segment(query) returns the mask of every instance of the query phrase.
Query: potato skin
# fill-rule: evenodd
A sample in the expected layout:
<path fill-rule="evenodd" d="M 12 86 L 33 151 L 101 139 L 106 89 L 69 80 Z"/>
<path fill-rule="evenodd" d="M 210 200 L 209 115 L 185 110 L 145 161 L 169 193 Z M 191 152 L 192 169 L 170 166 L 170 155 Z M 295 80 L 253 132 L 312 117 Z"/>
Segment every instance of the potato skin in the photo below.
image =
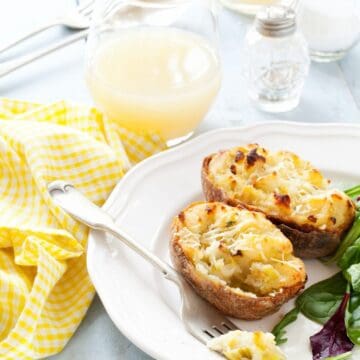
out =
<path fill-rule="evenodd" d="M 265 213 L 264 213 L 273 223 L 277 225 L 282 232 L 287 236 L 292 243 L 294 248 L 294 254 L 299 257 L 304 258 L 317 258 L 326 256 L 332 254 L 340 244 L 343 233 L 351 226 L 352 218 L 347 226 L 335 232 L 320 230 L 310 225 L 306 225 L 300 226 L 296 224 L 287 222 L 283 222 L 281 218 L 277 218 L 273 216 L 269 216 Z M 209 176 L 209 165 L 214 154 L 204 158 L 201 173 L 201 177 L 203 192 L 207 201 L 220 201 L 232 206 L 245 208 L 254 211 L 263 212 L 258 208 L 242 202 L 237 199 L 229 198 L 225 192 L 220 188 L 214 185 Z M 353 207 L 353 204 L 348 205 Z"/>
<path fill-rule="evenodd" d="M 177 233 L 182 226 L 178 216 L 173 220 L 172 229 L 172 235 L 170 245 L 170 253 L 172 261 L 175 267 L 191 285 L 198 294 L 214 306 L 220 311 L 226 315 L 245 320 L 255 320 L 260 319 L 267 315 L 274 313 L 280 308 L 280 306 L 296 295 L 301 290 L 304 288 L 305 282 L 300 282 L 290 287 L 285 287 L 272 296 L 263 296 L 255 298 L 250 297 L 236 293 L 231 287 L 215 282 L 198 272 L 190 260 L 186 256 L 180 243 L 180 239 Z"/>
<path fill-rule="evenodd" d="M 316 230 L 311 230 L 306 232 L 301 230 L 296 229 L 295 227 L 291 227 L 283 223 L 277 225 L 284 235 L 289 238 L 293 245 L 294 249 L 294 254 L 299 257 L 304 258 L 317 258 L 325 256 L 330 254 L 334 252 L 337 248 L 340 243 L 341 239 L 341 235 L 328 232 Z"/>

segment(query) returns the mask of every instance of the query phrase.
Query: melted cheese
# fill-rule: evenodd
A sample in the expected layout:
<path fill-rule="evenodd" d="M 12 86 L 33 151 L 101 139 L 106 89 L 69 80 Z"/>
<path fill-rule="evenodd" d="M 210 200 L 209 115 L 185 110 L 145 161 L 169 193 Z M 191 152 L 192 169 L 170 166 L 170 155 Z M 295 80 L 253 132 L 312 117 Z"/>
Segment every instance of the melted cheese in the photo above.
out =
<path fill-rule="evenodd" d="M 258 331 L 254 332 L 250 332 L 235 330 L 209 341 L 207 345 L 210 349 L 222 353 L 228 360 L 285 360 L 286 358 L 282 351 L 276 345 L 274 336 L 270 333 L 266 333 Z"/>
<path fill-rule="evenodd" d="M 192 262 L 199 273 L 225 285 L 230 286 L 234 291 L 254 297 L 268 295 L 281 290 L 284 287 L 290 286 L 305 281 L 305 273 L 303 261 L 293 256 L 293 250 L 291 242 L 283 235 L 281 231 L 260 213 L 237 208 L 218 203 L 198 203 L 191 206 L 178 217 L 183 220 L 183 225 L 178 232 L 179 240 L 186 255 Z"/>
<path fill-rule="evenodd" d="M 343 228 L 352 221 L 354 210 L 353 205 L 349 198 L 341 191 L 329 188 L 330 181 L 324 178 L 322 174 L 307 161 L 301 159 L 293 153 L 286 151 L 271 152 L 254 144 L 243 147 L 238 147 L 215 154 L 209 165 L 209 178 L 214 185 L 224 190 L 228 198 L 236 199 L 244 204 L 252 206 L 262 211 L 269 216 L 272 216 L 286 222 L 302 225 L 306 224 L 321 230 L 335 231 L 339 228 Z"/>

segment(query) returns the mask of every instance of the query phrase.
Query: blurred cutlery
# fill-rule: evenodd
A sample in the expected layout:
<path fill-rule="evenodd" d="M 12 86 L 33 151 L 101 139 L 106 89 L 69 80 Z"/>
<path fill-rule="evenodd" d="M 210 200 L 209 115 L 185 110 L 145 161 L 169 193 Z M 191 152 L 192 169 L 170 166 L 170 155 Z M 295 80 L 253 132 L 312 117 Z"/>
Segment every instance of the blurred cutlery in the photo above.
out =
<path fill-rule="evenodd" d="M 55 51 L 73 43 L 87 37 L 89 30 L 87 29 L 69 36 L 62 40 L 58 42 L 43 49 L 37 50 L 29 54 L 20 57 L 16 59 L 4 62 L 0 62 L 0 77 L 4 76 L 14 71 L 19 68 L 24 66 Z"/>
<path fill-rule="evenodd" d="M 70 29 L 77 30 L 87 29 L 90 24 L 90 20 L 94 7 L 95 0 L 90 0 L 70 10 L 66 13 L 51 20 L 39 26 L 30 32 L 19 37 L 0 47 L 0 54 L 29 38 L 46 30 L 52 27 L 60 25 L 64 26 Z"/>

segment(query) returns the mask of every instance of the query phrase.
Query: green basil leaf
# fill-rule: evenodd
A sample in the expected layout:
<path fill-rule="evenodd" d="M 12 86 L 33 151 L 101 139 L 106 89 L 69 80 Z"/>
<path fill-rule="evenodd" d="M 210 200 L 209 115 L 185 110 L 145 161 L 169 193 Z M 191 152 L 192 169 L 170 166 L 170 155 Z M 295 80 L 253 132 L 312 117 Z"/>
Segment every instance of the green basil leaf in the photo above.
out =
<path fill-rule="evenodd" d="M 347 268 L 344 272 L 344 275 L 352 286 L 355 292 L 360 292 L 360 263 L 359 263 L 351 265 L 348 269 Z"/>
<path fill-rule="evenodd" d="M 343 298 L 345 291 L 346 293 L 347 282 L 342 273 L 340 272 L 327 279 L 322 281 L 311 286 L 302 293 L 296 300 L 296 306 L 306 317 L 318 323 L 323 324 L 333 315 L 339 306 Z"/>
<path fill-rule="evenodd" d="M 348 247 L 338 262 L 338 266 L 342 269 L 345 270 L 354 264 L 360 263 L 360 239 L 357 239 L 352 245 Z"/>
<path fill-rule="evenodd" d="M 360 196 L 360 185 L 357 185 L 344 191 L 349 197 L 354 198 Z"/>
<path fill-rule="evenodd" d="M 326 263 L 338 262 L 341 258 L 349 246 L 351 246 L 360 236 L 360 212 L 358 208 L 359 206 L 357 199 L 360 195 L 360 185 L 357 185 L 344 191 L 349 197 L 355 200 L 358 211 L 356 211 L 356 215 L 352 226 L 345 236 L 337 250 L 335 254 L 329 258 L 323 260 Z"/>
<path fill-rule="evenodd" d="M 348 303 L 345 315 L 345 322 L 347 330 L 347 334 L 350 340 L 356 345 L 360 345 L 360 293 L 353 291 L 351 293 L 350 299 Z"/>
<path fill-rule="evenodd" d="M 276 344 L 279 345 L 284 343 L 288 340 L 284 336 L 286 333 L 285 327 L 292 323 L 297 319 L 299 312 L 298 308 L 294 308 L 286 314 L 284 316 L 277 325 L 273 328 L 272 332 L 275 337 Z"/>
<path fill-rule="evenodd" d="M 352 226 L 345 236 L 345 237 L 340 244 L 336 252 L 333 256 L 323 262 L 327 263 L 338 262 L 345 252 L 349 246 L 353 245 L 356 240 L 360 237 L 360 212 L 357 212 Z"/>

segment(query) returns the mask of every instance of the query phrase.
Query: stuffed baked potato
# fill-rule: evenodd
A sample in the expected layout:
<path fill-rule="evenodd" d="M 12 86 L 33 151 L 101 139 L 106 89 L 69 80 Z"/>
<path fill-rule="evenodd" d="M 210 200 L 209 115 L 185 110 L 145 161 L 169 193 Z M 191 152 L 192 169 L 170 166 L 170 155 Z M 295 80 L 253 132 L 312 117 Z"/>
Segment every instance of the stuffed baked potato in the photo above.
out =
<path fill-rule="evenodd" d="M 302 260 L 294 256 L 292 244 L 277 227 L 267 220 L 264 214 L 234 207 L 218 202 L 211 203 L 199 202 L 190 205 L 174 218 L 172 226 L 172 237 L 170 245 L 170 251 L 173 263 L 200 296 L 204 298 L 225 314 L 238 318 L 247 320 L 258 319 L 276 311 L 285 302 L 296 295 L 303 288 L 306 281 L 306 274 Z"/>
<path fill-rule="evenodd" d="M 287 151 L 272 152 L 255 144 L 219 152 L 204 158 L 202 169 L 202 185 L 206 200 L 224 202 L 233 206 L 240 206 L 264 213 L 271 221 L 277 225 L 292 242 L 296 256 L 311 258 L 325 256 L 334 252 L 341 240 L 342 236 L 351 225 L 355 215 L 355 207 L 351 199 L 339 190 L 329 188 L 329 180 L 325 179 L 321 173 L 308 162 L 301 159 L 296 155 Z"/>

